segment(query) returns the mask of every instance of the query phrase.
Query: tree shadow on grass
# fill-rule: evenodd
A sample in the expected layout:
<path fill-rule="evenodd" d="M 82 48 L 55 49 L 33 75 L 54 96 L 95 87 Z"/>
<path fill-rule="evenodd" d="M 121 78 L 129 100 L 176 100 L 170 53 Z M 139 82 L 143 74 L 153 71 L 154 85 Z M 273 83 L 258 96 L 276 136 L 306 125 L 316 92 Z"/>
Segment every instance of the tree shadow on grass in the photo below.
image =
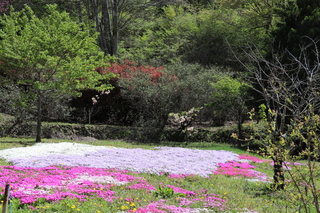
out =
<path fill-rule="evenodd" d="M 4 149 L 20 147 L 32 146 L 33 145 L 36 143 L 34 138 L 12 138 L 6 137 L 8 138 L 0 138 L 0 149 Z"/>

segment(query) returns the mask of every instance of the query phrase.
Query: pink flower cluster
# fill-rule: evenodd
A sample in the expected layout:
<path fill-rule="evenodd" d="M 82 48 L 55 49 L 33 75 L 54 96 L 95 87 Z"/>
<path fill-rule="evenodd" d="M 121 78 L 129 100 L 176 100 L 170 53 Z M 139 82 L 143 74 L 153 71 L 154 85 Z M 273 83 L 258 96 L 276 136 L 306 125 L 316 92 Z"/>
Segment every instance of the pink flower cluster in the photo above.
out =
<path fill-rule="evenodd" d="M 24 168 L 13 166 L 4 166 L 0 168 L 0 182 L 9 183 L 11 187 L 11 196 L 14 198 L 20 198 L 21 203 L 31 204 L 40 198 L 44 198 L 48 201 L 58 201 L 64 199 L 65 197 L 72 198 L 77 198 L 81 200 L 85 200 L 93 196 L 103 198 L 108 201 L 112 201 L 116 192 L 111 191 L 112 186 L 124 184 L 134 181 L 136 178 L 127 174 L 127 171 L 122 171 L 114 169 L 106 169 L 82 167 L 53 167 L 55 166 L 40 168 Z"/>
<path fill-rule="evenodd" d="M 226 163 L 220 163 L 218 164 L 219 168 L 215 171 L 214 170 L 214 174 L 220 174 L 230 176 L 244 177 L 251 178 L 255 178 L 262 181 L 267 181 L 267 176 L 263 173 L 253 170 L 256 167 L 245 162 L 230 161 Z M 253 156 L 247 155 L 242 155 L 238 158 L 260 163 L 265 161 Z"/>
<path fill-rule="evenodd" d="M 186 195 L 188 197 L 194 196 L 198 195 L 194 192 L 190 191 L 177 187 L 176 187 L 172 185 L 167 185 L 167 187 L 170 187 L 174 192 L 175 193 L 182 193 Z"/>
<path fill-rule="evenodd" d="M 213 173 L 216 174 L 222 174 L 232 176 L 236 176 L 251 177 L 255 177 L 254 170 L 250 170 L 254 168 L 256 168 L 255 167 L 247 163 L 240 163 L 235 161 L 231 161 L 226 163 L 221 163 L 219 164 L 220 168 Z"/>
<path fill-rule="evenodd" d="M 245 154 L 238 156 L 239 159 L 243 159 L 248 160 L 253 162 L 258 163 L 266 162 L 268 160 L 263 160 L 259 158 L 246 154 Z"/>
<path fill-rule="evenodd" d="M 167 213 L 165 212 L 182 213 L 202 212 L 206 212 L 209 211 L 205 208 L 212 208 L 221 211 L 225 210 L 224 209 L 224 202 L 227 202 L 226 201 L 215 196 L 207 196 L 209 197 L 196 198 L 192 198 L 194 199 L 190 200 L 186 198 L 180 198 L 177 200 L 181 203 L 180 204 L 179 206 L 172 205 L 168 205 L 166 204 L 166 200 L 162 199 L 159 200 L 151 203 L 143 207 L 138 208 L 135 212 L 138 213 Z M 204 203 L 203 204 L 204 208 L 202 209 L 187 208 L 182 206 L 188 206 L 191 204 L 199 201 Z"/>
<path fill-rule="evenodd" d="M 150 184 L 146 181 L 142 179 L 139 182 L 125 188 L 139 190 L 144 190 L 149 191 L 157 189 L 152 185 Z"/>
<path fill-rule="evenodd" d="M 168 177 L 169 178 L 183 179 L 187 177 L 193 177 L 196 175 L 190 174 L 192 175 L 186 174 L 169 174 Z"/>
<path fill-rule="evenodd" d="M 144 190 L 149 193 L 156 189 L 153 185 L 149 184 L 144 178 L 136 177 L 129 175 L 127 170 L 109 169 L 85 167 L 50 166 L 51 167 L 36 168 L 28 167 L 26 168 L 14 166 L 2 166 L 0 169 L 0 182 L 9 183 L 11 187 L 11 196 L 14 198 L 19 198 L 22 204 L 29 204 L 31 208 L 35 208 L 31 205 L 42 197 L 48 201 L 54 202 L 68 198 L 76 198 L 82 201 L 95 197 L 99 197 L 109 202 L 112 202 L 120 197 L 116 196 L 117 192 L 112 190 L 114 186 L 127 184 L 125 188 L 137 190 Z M 171 185 L 166 186 L 172 188 L 175 193 L 184 193 L 186 197 L 178 197 L 179 206 L 167 205 L 165 200 L 160 200 L 151 203 L 143 207 L 138 208 L 136 212 L 171 212 L 175 213 L 186 212 L 194 212 L 194 209 L 189 207 L 193 203 L 202 202 L 205 208 L 216 209 L 223 209 L 226 201 L 213 194 L 207 194 L 207 190 L 203 190 L 199 193 L 191 191 Z M 189 176 L 187 175 L 182 175 L 178 178 Z M 4 193 L 4 187 L 1 192 Z"/>

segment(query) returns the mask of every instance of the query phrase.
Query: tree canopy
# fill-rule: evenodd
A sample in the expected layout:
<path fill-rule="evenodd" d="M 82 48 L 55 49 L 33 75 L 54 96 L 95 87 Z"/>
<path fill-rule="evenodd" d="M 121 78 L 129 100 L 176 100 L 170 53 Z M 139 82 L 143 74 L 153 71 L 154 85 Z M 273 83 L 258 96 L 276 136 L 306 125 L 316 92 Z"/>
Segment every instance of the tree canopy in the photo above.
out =
<path fill-rule="evenodd" d="M 297 57 L 300 53 L 302 46 L 306 46 L 310 43 L 310 39 L 315 40 L 319 39 L 320 31 L 319 25 L 320 19 L 320 7 L 319 9 L 320 2 L 317 0 L 299 0 L 295 1 L 290 1 L 286 4 L 279 5 L 279 7 L 275 11 L 279 18 L 279 20 L 276 24 L 276 26 L 271 33 L 271 39 L 274 39 L 274 47 L 277 52 L 277 50 L 281 51 L 288 50 L 289 52 Z"/>
<path fill-rule="evenodd" d="M 38 100 L 38 119 L 41 119 L 41 100 L 42 92 L 50 90 L 54 94 L 65 93 L 75 95 L 79 95 L 80 90 L 88 88 L 93 88 L 99 90 L 111 89 L 111 85 L 102 84 L 98 82 L 103 79 L 112 77 L 112 75 L 102 75 L 95 71 L 96 66 L 105 66 L 110 59 L 106 58 L 95 43 L 97 38 L 97 34 L 91 36 L 89 31 L 82 28 L 77 22 L 73 21 L 66 12 L 59 13 L 56 9 L 57 5 L 46 5 L 46 16 L 39 18 L 35 15 L 31 8 L 27 6 L 22 10 L 16 13 L 12 7 L 9 15 L 4 15 L 1 19 L 2 28 L 0 31 L 0 62 L 1 60 L 0 69 L 2 78 L 27 87 L 30 92 L 37 94 L 35 98 Z M 36 140 L 40 140 L 39 134 Z M 40 128 L 38 130 L 40 135 Z"/>

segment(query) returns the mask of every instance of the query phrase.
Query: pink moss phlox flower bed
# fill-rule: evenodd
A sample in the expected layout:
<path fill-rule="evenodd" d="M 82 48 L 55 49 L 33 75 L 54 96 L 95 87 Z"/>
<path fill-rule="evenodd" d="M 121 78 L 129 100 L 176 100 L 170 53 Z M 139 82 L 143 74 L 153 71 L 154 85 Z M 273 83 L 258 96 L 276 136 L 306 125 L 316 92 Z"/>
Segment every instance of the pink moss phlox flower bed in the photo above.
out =
<path fill-rule="evenodd" d="M 115 192 L 111 190 L 112 186 L 117 185 L 122 185 L 137 180 L 137 178 L 129 175 L 127 171 L 94 168 L 82 167 L 53 167 L 55 166 L 40 168 L 25 168 L 13 166 L 4 166 L 0 168 L 0 182 L 10 183 L 11 187 L 11 196 L 14 198 L 20 198 L 21 203 L 32 203 L 40 198 L 44 198 L 49 201 L 58 201 L 67 197 L 70 198 L 77 198 L 81 200 L 84 200 L 92 196 L 103 198 L 108 201 L 112 201 L 114 198 Z"/>
<path fill-rule="evenodd" d="M 215 171 L 214 172 L 215 175 L 220 174 L 230 176 L 242 177 L 253 178 L 263 181 L 267 181 L 267 176 L 263 173 L 253 170 L 256 167 L 246 162 L 228 161 L 230 162 L 222 163 L 218 164 L 219 168 Z M 239 159 L 252 161 L 258 163 L 264 162 L 264 160 L 262 160 L 253 156 L 247 155 L 241 155 L 240 154 Z"/>
<path fill-rule="evenodd" d="M 254 169 L 253 171 L 252 168 L 256 168 L 255 167 L 247 163 L 241 163 L 233 161 L 231 161 L 231 162 L 219 164 L 220 168 L 213 173 L 216 174 L 221 174 L 230 176 L 234 176 L 251 177 L 255 177 Z"/>
<path fill-rule="evenodd" d="M 142 190 L 151 191 L 157 189 L 152 185 L 150 184 L 146 181 L 142 179 L 142 180 L 139 181 L 139 183 L 136 183 L 125 188 L 131 189 L 140 190 Z"/>
<path fill-rule="evenodd" d="M 268 161 L 269 160 L 263 160 L 259 158 L 246 154 L 244 154 L 237 157 L 240 159 L 242 159 L 251 161 L 256 163 L 260 163 Z"/>
<path fill-rule="evenodd" d="M 111 189 L 118 185 L 128 185 L 125 187 L 129 189 L 142 190 L 151 193 L 156 188 L 141 177 L 135 177 L 127 174 L 126 170 L 79 167 L 71 167 L 55 166 L 39 168 L 8 166 L 2 166 L 0 169 L 0 182 L 10 183 L 11 187 L 11 196 L 14 198 L 19 198 L 22 204 L 28 204 L 32 205 L 37 199 L 43 198 L 49 201 L 55 202 L 67 198 L 76 198 L 82 201 L 95 197 L 99 197 L 104 199 L 110 203 L 119 198 L 116 192 Z M 213 194 L 206 194 L 205 191 L 198 193 L 171 185 L 166 186 L 172 188 L 175 193 L 183 193 L 187 197 L 178 199 L 180 206 L 166 205 L 163 199 L 140 208 L 135 212 L 171 212 L 175 213 L 184 212 L 196 212 L 188 207 L 191 203 L 202 202 L 205 207 L 216 208 L 222 209 L 226 201 Z M 1 190 L 3 194 L 4 189 Z M 29 208 L 35 208 L 31 206 Z M 160 210 L 165 209 L 166 211 Z"/>
<path fill-rule="evenodd" d="M 171 205 L 167 205 L 165 200 L 161 199 L 155 202 L 153 202 L 143 207 L 138 208 L 135 212 L 138 213 L 164 213 L 168 212 L 181 213 L 193 213 L 208 212 L 212 212 L 206 208 L 214 208 L 219 210 L 220 211 L 224 210 L 224 204 L 225 200 L 219 198 L 212 194 L 214 196 L 208 196 L 204 198 L 194 198 L 193 200 L 189 200 L 185 198 L 181 198 L 177 199 L 181 205 L 177 206 Z M 195 202 L 203 202 L 203 204 L 204 208 L 196 208 L 198 209 L 184 207 L 184 206 L 188 206 Z"/>

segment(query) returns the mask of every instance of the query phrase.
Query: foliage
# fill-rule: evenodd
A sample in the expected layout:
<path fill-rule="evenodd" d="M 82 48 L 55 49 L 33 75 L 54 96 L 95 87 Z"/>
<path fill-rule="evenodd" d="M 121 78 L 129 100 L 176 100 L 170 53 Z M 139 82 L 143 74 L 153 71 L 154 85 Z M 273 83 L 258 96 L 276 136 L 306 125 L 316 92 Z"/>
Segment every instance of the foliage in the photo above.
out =
<path fill-rule="evenodd" d="M 187 0 L 188 3 L 198 8 L 208 7 L 213 6 L 216 4 L 213 0 Z"/>
<path fill-rule="evenodd" d="M 176 91 L 177 86 L 177 82 L 174 77 L 169 74 L 164 75 L 159 78 L 159 82 L 152 82 L 152 76 L 146 75 L 142 72 L 139 72 L 134 75 L 132 79 L 122 79 L 119 83 L 120 87 L 124 88 L 123 94 L 132 104 L 134 109 L 136 109 L 136 116 L 139 118 L 136 120 L 134 125 L 146 128 L 144 129 L 145 133 L 147 133 L 148 128 L 159 128 L 157 132 L 153 133 L 157 138 L 165 126 L 167 121 L 168 115 L 177 104 L 179 104 L 179 99 L 178 94 Z"/>
<path fill-rule="evenodd" d="M 191 18 L 188 12 L 184 11 L 184 7 L 180 5 L 170 5 L 170 4 L 161 8 L 161 12 L 154 12 L 148 20 L 138 20 L 139 24 L 138 26 L 134 28 L 135 36 L 126 41 L 123 42 L 123 46 L 129 46 L 129 48 L 122 48 L 120 51 L 120 57 L 128 58 L 139 63 L 143 63 L 152 64 L 158 66 L 173 63 L 177 63 L 181 61 L 181 57 L 178 53 L 180 46 L 187 42 L 186 35 L 182 32 L 187 29 L 181 25 L 186 17 Z"/>
<path fill-rule="evenodd" d="M 47 122 L 42 122 L 42 132 L 43 140 L 49 139 L 72 140 L 81 141 L 90 140 L 94 141 L 98 139 L 101 140 L 112 139 L 133 141 L 131 142 L 136 143 L 141 142 L 141 132 L 146 131 L 146 128 L 130 126 L 98 125 L 78 124 L 54 122 L 49 123 Z M 186 137 L 186 134 L 181 134 L 181 130 L 170 128 L 165 128 L 161 133 L 160 144 L 170 146 L 185 146 L 189 143 L 181 143 L 181 141 L 188 141 L 195 146 L 200 147 L 209 147 L 212 142 L 216 143 L 234 145 L 237 141 L 229 136 L 233 133 L 238 131 L 236 126 L 226 126 L 224 127 L 214 127 L 209 130 L 201 128 L 191 128 L 186 132 L 188 137 Z M 26 136 L 31 137 L 36 134 L 36 124 L 31 122 L 29 123 L 18 123 L 14 126 L 16 119 L 12 116 L 9 122 L 1 124 L 0 136 L 6 136 L 19 137 Z M 152 145 L 154 141 L 154 135 L 145 135 L 144 141 L 148 141 Z M 243 132 L 247 135 L 252 133 L 252 129 L 250 129 L 244 124 Z M 252 149 L 257 146 L 257 143 L 247 145 Z M 262 132 L 261 127 L 257 133 L 257 134 Z M 153 131 L 151 127 L 149 131 Z M 243 147 L 247 147 L 245 143 Z"/>
<path fill-rule="evenodd" d="M 276 27 L 270 32 L 271 40 L 274 40 L 273 44 L 274 50 L 272 51 L 279 51 L 280 54 L 286 50 L 296 57 L 299 57 L 301 51 L 300 47 L 305 47 L 310 44 L 310 40 L 318 41 L 320 32 L 317 22 L 318 24 L 320 20 L 320 15 L 319 2 L 311 0 L 298 0 L 296 1 L 288 1 L 287 4 L 282 4 L 277 7 L 275 11 L 276 15 L 278 15 L 279 19 L 276 23 Z M 314 61 L 317 58 L 309 58 L 310 61 Z"/>
<path fill-rule="evenodd" d="M 165 198 L 169 198 L 174 196 L 174 192 L 172 188 L 168 187 L 164 187 L 160 185 L 153 193 L 155 197 Z"/>
<path fill-rule="evenodd" d="M 262 53 L 252 46 L 250 52 L 246 52 L 247 56 L 250 60 L 250 64 L 244 64 L 249 73 L 246 77 L 248 81 L 254 85 L 253 89 L 260 93 L 264 99 L 267 109 L 269 110 L 267 114 L 268 132 L 265 142 L 266 149 L 270 148 L 270 151 L 267 151 L 274 161 L 274 180 L 276 185 L 283 189 L 285 180 L 282 165 L 284 161 L 284 157 L 283 153 L 293 145 L 283 138 L 290 133 L 291 129 L 296 125 L 295 122 L 302 119 L 303 114 L 310 114 L 319 110 L 319 88 L 318 84 L 319 80 L 319 66 L 318 41 L 310 40 L 310 44 L 304 47 L 300 47 L 300 56 L 296 57 L 293 53 L 287 51 L 280 55 L 274 54 L 270 60 L 264 58 Z"/>
<path fill-rule="evenodd" d="M 319 135 L 320 119 L 319 115 L 314 114 L 310 108 L 310 114 L 306 113 L 300 120 L 294 122 L 290 133 L 287 138 L 284 139 L 293 144 L 292 149 L 288 152 L 283 153 L 291 164 L 285 164 L 286 168 L 293 166 L 297 168 L 291 172 L 290 168 L 288 172 L 289 173 L 292 184 L 296 192 L 295 194 L 298 195 L 296 199 L 302 203 L 302 208 L 307 212 L 320 212 L 319 193 L 320 186 L 317 184 L 320 180 L 319 175 L 319 170 L 316 161 L 318 161 L 320 156 L 320 140 Z M 305 167 L 301 167 L 301 165 L 292 163 L 299 159 L 303 158 L 307 160 Z"/>
<path fill-rule="evenodd" d="M 107 55 L 111 55 L 118 56 L 118 48 L 120 40 L 124 40 L 127 36 L 128 28 L 139 25 L 134 22 L 138 19 L 146 17 L 154 7 L 164 4 L 165 1 L 153 1 L 133 0 L 135 1 L 123 0 L 119 1 L 115 0 L 99 1 L 98 2 L 87 0 L 86 1 L 79 2 L 79 7 L 84 9 L 85 11 L 86 18 L 93 21 L 95 25 L 96 31 L 99 32 L 98 44 L 103 52 Z M 82 21 L 82 17 L 80 15 L 79 19 Z"/>
<path fill-rule="evenodd" d="M 260 21 L 259 15 L 254 14 L 254 18 L 250 17 L 254 13 L 250 7 L 246 8 L 230 8 L 226 5 L 215 7 L 197 7 L 193 3 L 189 4 L 176 3 L 162 7 L 160 13 L 154 13 L 151 20 L 143 21 L 139 20 L 140 25 L 138 29 L 135 28 L 136 34 L 133 38 L 129 40 L 131 42 L 124 41 L 123 45 L 130 48 L 123 48 L 120 57 L 129 58 L 138 62 L 160 65 L 185 62 L 192 63 L 199 63 L 203 65 L 217 65 L 238 67 L 237 63 L 233 58 L 233 54 L 230 48 L 231 46 L 234 51 L 238 52 L 248 40 L 258 43 L 264 42 L 265 29 L 261 30 L 264 20 Z M 268 8 L 269 5 L 263 5 L 262 8 Z M 259 20 L 251 24 L 252 20 Z"/>
<path fill-rule="evenodd" d="M 79 101 L 78 105 L 83 107 L 83 103 L 87 103 L 88 109 L 92 108 L 92 119 L 96 122 L 106 122 L 110 124 L 132 125 L 140 127 L 144 127 L 145 136 L 141 135 L 141 140 L 145 140 L 152 134 L 156 139 L 166 124 L 168 114 L 179 100 L 177 94 L 177 79 L 175 75 L 170 73 L 162 67 L 155 67 L 143 65 L 139 66 L 128 60 L 117 63 L 112 63 L 110 67 L 100 67 L 96 68 L 97 72 L 107 75 L 111 73 L 116 75 L 111 80 L 104 83 L 111 84 L 115 87 L 108 95 L 87 91 L 79 98 L 74 101 Z M 92 98 L 98 95 L 99 99 L 96 103 L 92 103 Z M 154 134 L 155 129 L 158 133 Z M 150 131 L 150 135 L 146 132 Z"/>
<path fill-rule="evenodd" d="M 83 24 L 93 23 L 95 27 L 90 29 L 99 33 L 98 44 L 106 54 L 116 55 L 122 59 L 128 59 L 143 64 L 150 64 L 157 66 L 173 63 L 188 62 L 214 65 L 237 66 L 229 46 L 237 53 L 248 40 L 258 44 L 265 42 L 265 36 L 273 26 L 275 16 L 273 9 L 279 4 L 286 2 L 281 0 L 265 0 L 261 1 L 255 0 L 246 1 L 240 0 L 227 1 L 223 0 L 215 1 L 210 0 L 192 1 L 144 1 L 136 0 L 132 1 L 124 0 L 120 2 L 111 0 L 95 3 L 90 0 L 78 2 L 57 0 L 52 2 L 57 4 L 60 11 L 68 11 L 74 19 Z M 14 6 L 20 9 L 22 5 L 27 4 L 38 14 L 42 16 L 43 7 L 47 2 L 43 0 L 17 0 L 13 2 Z"/>
<path fill-rule="evenodd" d="M 90 36 L 88 31 L 82 30 L 80 25 L 73 21 L 71 19 L 67 13 L 57 13 L 55 4 L 46 6 L 47 16 L 39 19 L 28 6 L 19 12 L 10 11 L 10 15 L 6 15 L 0 20 L 3 27 L 0 32 L 1 42 L 0 60 L 1 76 L 12 80 L 15 84 L 24 86 L 29 89 L 30 94 L 35 94 L 33 98 L 37 100 L 37 111 L 38 126 L 37 141 L 40 141 L 41 123 L 41 106 L 43 91 L 47 91 L 75 95 L 79 95 L 79 90 L 92 87 L 98 90 L 103 90 L 111 88 L 110 85 L 102 84 L 98 85 L 100 80 L 110 78 L 111 76 L 103 76 L 94 71 L 94 68 L 106 62 L 106 59 L 94 44 L 95 37 Z"/>
<path fill-rule="evenodd" d="M 32 107 L 34 103 L 32 100 L 34 100 L 34 94 L 24 90 L 22 86 L 20 89 L 18 85 L 10 84 L 12 85 L 8 85 L 0 87 L 0 98 L 2 103 L 7 103 L 0 106 L 0 108 L 1 112 L 9 114 L 9 115 L 13 115 L 16 123 L 21 123 L 24 121 L 30 120 L 33 118 L 34 114 L 34 108 Z"/>
<path fill-rule="evenodd" d="M 111 72 L 117 75 L 117 78 L 113 78 L 112 80 L 113 82 L 111 83 L 115 84 L 118 79 L 121 78 L 121 79 L 134 78 L 134 75 L 138 75 L 140 73 L 147 75 L 152 83 L 159 83 L 159 78 L 167 73 L 162 72 L 163 68 L 164 67 L 157 67 L 147 66 L 143 65 L 137 66 L 135 62 L 132 62 L 128 60 L 124 60 L 121 64 L 116 63 L 112 63 L 110 67 L 108 67 L 105 69 L 102 67 L 95 69 L 101 73 L 107 73 Z"/>
<path fill-rule="evenodd" d="M 228 73 L 222 73 L 218 75 L 214 75 L 214 80 L 211 84 L 213 88 L 211 95 L 212 101 L 210 104 L 215 112 L 216 114 L 220 114 L 224 116 L 223 121 L 232 120 L 236 120 L 238 124 L 242 124 L 245 118 L 248 111 L 247 107 L 248 103 L 251 99 L 249 91 L 250 85 L 242 80 L 243 79 L 238 79 L 234 77 Z"/>
<path fill-rule="evenodd" d="M 319 172 L 316 166 L 320 155 L 319 146 L 320 148 L 320 141 L 318 136 L 319 126 L 319 116 L 313 113 L 312 106 L 310 106 L 309 110 L 302 115 L 301 115 L 300 119 L 292 120 L 290 126 L 290 131 L 280 137 L 279 139 L 275 139 L 273 135 L 275 123 L 274 121 L 268 124 L 268 134 L 267 134 L 259 140 L 265 146 L 259 150 L 273 160 L 274 172 L 274 177 L 275 181 L 272 190 L 279 188 L 283 189 L 284 192 L 295 205 L 299 205 L 299 208 L 305 212 L 319 212 L 319 185 L 317 184 L 319 181 Z M 304 159 L 304 163 L 296 163 Z M 275 115 L 275 113 L 269 111 L 270 114 Z M 286 174 L 286 179 L 284 179 L 284 174 Z M 281 173 L 283 174 L 277 174 L 276 172 Z M 278 165 L 275 167 L 276 162 Z"/>
<path fill-rule="evenodd" d="M 182 56 L 182 60 L 186 62 L 197 63 L 205 65 L 215 65 L 226 67 L 231 67 L 239 71 L 239 65 L 234 58 L 233 54 L 241 52 L 245 45 L 249 41 L 253 42 L 257 45 L 260 46 L 261 41 L 264 41 L 265 33 L 261 26 L 263 26 L 263 22 L 257 14 L 254 18 L 250 17 L 253 12 L 251 8 L 246 6 L 241 0 L 239 6 L 233 7 L 229 6 L 233 4 L 229 1 L 224 1 L 224 4 L 219 4 L 219 1 L 215 1 L 215 5 L 214 9 L 210 8 L 202 9 L 192 13 L 185 17 L 181 23 L 185 27 L 184 31 L 188 32 L 186 39 L 187 41 L 179 48 L 179 52 Z M 256 22 L 252 24 L 252 20 L 256 20 Z"/>
<path fill-rule="evenodd" d="M 217 117 L 213 112 L 212 107 L 205 104 L 212 102 L 211 94 L 213 91 L 213 87 L 211 86 L 211 82 L 214 81 L 214 75 L 219 75 L 227 70 L 215 66 L 211 67 L 204 67 L 199 64 L 179 63 L 178 64 L 172 65 L 166 67 L 171 73 L 177 76 L 177 80 L 179 84 L 175 90 L 179 95 L 180 102 L 176 106 L 171 112 L 177 113 L 182 111 L 186 111 L 194 107 L 196 108 L 203 107 L 203 109 L 199 112 L 196 120 L 202 122 L 210 122 L 215 121 Z"/>
<path fill-rule="evenodd" d="M 155 98 L 157 97 L 144 97 L 144 93 L 140 95 L 136 92 L 147 92 L 146 88 L 164 87 L 161 85 L 169 84 L 174 81 L 175 77 L 167 73 L 163 67 L 155 67 L 143 65 L 139 66 L 128 60 L 117 63 L 112 63 L 110 67 L 99 67 L 95 69 L 103 75 L 112 73 L 116 75 L 109 81 L 105 81 L 106 84 L 112 84 L 114 88 L 108 95 L 95 92 L 96 91 L 84 91 L 81 96 L 73 101 L 74 106 L 87 106 L 88 108 L 92 107 L 92 120 L 96 122 L 105 122 L 111 124 L 131 125 L 136 122 L 137 122 L 144 110 L 143 106 L 139 106 L 138 101 L 144 98 Z M 93 105 L 92 98 L 98 95 L 99 100 Z M 138 81 L 144 81 L 140 86 Z M 157 93 L 162 91 L 153 91 Z M 157 99 L 161 96 L 159 93 Z"/>
<path fill-rule="evenodd" d="M 179 52 L 182 56 L 182 60 L 191 63 L 199 63 L 205 65 L 210 65 L 231 66 L 232 64 L 231 57 L 232 59 L 232 53 L 228 44 L 227 41 L 233 45 L 235 44 L 236 34 L 240 40 L 242 35 L 239 32 L 235 33 L 236 29 L 235 19 L 232 18 L 236 15 L 233 11 L 221 9 L 222 10 L 202 10 L 185 18 L 183 25 L 189 32 L 188 34 L 187 41 L 179 48 Z"/>
<path fill-rule="evenodd" d="M 186 80 L 180 84 L 180 89 L 189 83 L 189 88 L 182 88 L 190 93 L 180 92 L 182 102 L 173 112 L 185 111 L 193 107 L 199 107 L 210 102 L 209 92 L 203 91 L 211 91 L 207 83 L 201 84 L 201 82 L 206 81 L 213 69 L 218 69 L 216 65 L 220 65 L 227 67 L 238 67 L 237 62 L 233 60 L 233 51 L 238 52 L 248 40 L 260 45 L 269 23 L 272 9 L 276 1 L 253 1 L 215 1 L 213 5 L 212 1 L 189 1 L 190 5 L 185 2 L 174 2 L 164 5 L 160 3 L 155 5 L 146 4 L 139 6 L 147 8 L 142 14 L 136 7 L 131 7 L 126 0 L 119 11 L 119 24 L 123 23 L 125 26 L 118 31 L 119 35 L 119 58 L 124 59 L 128 58 L 141 64 L 151 64 L 155 66 L 166 65 L 170 72 L 174 69 L 184 70 L 191 69 L 185 78 L 181 73 L 179 80 Z M 129 125 L 134 115 L 130 112 L 128 100 L 123 100 L 123 96 L 115 96 L 118 92 L 112 93 L 107 96 L 101 95 L 100 102 L 111 102 L 121 108 L 118 112 L 114 111 L 115 107 L 103 108 L 99 103 L 93 106 L 90 99 L 96 95 L 100 96 L 100 92 L 93 90 L 83 90 L 83 100 L 75 103 L 78 109 L 73 113 L 79 122 L 88 122 L 91 113 L 91 120 L 99 123 L 109 122 Z M 89 23 L 93 20 L 99 20 L 95 24 L 102 23 L 102 13 L 97 13 L 101 8 L 95 6 L 92 1 L 75 2 L 69 1 L 63 2 L 57 1 L 59 9 L 72 12 L 73 18 L 79 18 L 82 24 Z M 208 107 L 199 114 L 198 119 L 210 120 L 213 116 Z M 201 68 L 197 65 L 184 63 L 186 62 L 198 62 L 209 65 L 215 65 L 214 68 Z M 36 7 L 35 1 L 22 1 L 18 2 L 27 2 L 32 8 Z M 109 3 L 108 12 L 113 11 L 113 5 Z M 197 78 L 193 80 L 192 70 L 197 73 Z M 37 7 L 42 7 L 44 1 L 38 1 Z M 119 111 L 125 112 L 121 118 Z M 108 31 L 107 27 L 103 29 L 99 31 Z M 103 112 L 108 116 L 100 116 Z M 195 85 L 192 87 L 192 80 Z M 190 105 L 196 102 L 195 106 Z M 89 29 L 87 25 L 84 29 Z M 107 36 L 103 34 L 101 38 Z M 170 69 L 166 64 L 170 64 Z M 47 15 L 43 12 L 42 16 Z M 108 121 L 103 120 L 107 117 Z M 176 65 L 175 69 L 172 64 Z M 95 30 L 91 27 L 91 31 Z"/>
<path fill-rule="evenodd" d="M 259 120 L 264 121 L 264 122 L 267 121 L 267 108 L 265 104 L 261 104 L 258 108 L 259 108 L 258 112 L 259 118 Z"/>
<path fill-rule="evenodd" d="M 4 123 L 13 121 L 14 119 L 14 117 L 10 115 L 2 113 L 0 113 L 0 123 Z"/>
<path fill-rule="evenodd" d="M 0 98 L 2 102 L 7 104 L 0 107 L 0 111 L 15 116 L 15 117 L 19 123 L 31 120 L 35 120 L 36 114 L 35 104 L 34 99 L 34 94 L 30 93 L 30 89 L 26 91 L 23 86 L 15 85 L 13 84 L 9 85 L 9 84 L 0 88 Z M 46 121 L 52 120 L 59 121 L 64 121 L 68 119 L 70 115 L 70 109 L 68 103 L 70 96 L 68 95 L 52 95 L 52 93 L 56 94 L 56 91 L 43 91 L 43 100 L 41 106 L 43 118 Z"/>
<path fill-rule="evenodd" d="M 159 197 L 164 199 L 174 197 L 178 198 L 179 197 L 186 197 L 186 194 L 182 193 L 175 193 L 173 189 L 171 187 L 167 186 L 163 186 L 159 185 L 159 187 L 155 190 L 154 190 L 153 194 L 155 197 Z"/>
<path fill-rule="evenodd" d="M 31 9 L 27 6 L 23 11 L 17 12 L 11 11 L 10 16 L 4 16 L 2 23 L 4 26 L 1 32 L 1 43 L 2 47 L 1 56 L 1 67 L 4 75 L 11 78 L 19 83 L 28 85 L 35 81 L 34 86 L 38 89 L 42 89 L 47 82 L 47 89 L 52 89 L 65 90 L 72 94 L 78 94 L 77 91 L 84 88 L 91 84 L 95 84 L 98 80 L 106 78 L 93 72 L 94 68 L 106 60 L 99 52 L 94 43 L 94 37 L 89 36 L 88 31 L 82 31 L 79 25 L 71 20 L 67 13 L 60 13 L 56 11 L 56 7 L 52 5 L 47 5 L 47 17 L 40 19 L 36 17 Z M 107 87 L 101 86 L 100 90 Z M 72 70 L 72 72 L 65 72 L 68 70 Z"/>

